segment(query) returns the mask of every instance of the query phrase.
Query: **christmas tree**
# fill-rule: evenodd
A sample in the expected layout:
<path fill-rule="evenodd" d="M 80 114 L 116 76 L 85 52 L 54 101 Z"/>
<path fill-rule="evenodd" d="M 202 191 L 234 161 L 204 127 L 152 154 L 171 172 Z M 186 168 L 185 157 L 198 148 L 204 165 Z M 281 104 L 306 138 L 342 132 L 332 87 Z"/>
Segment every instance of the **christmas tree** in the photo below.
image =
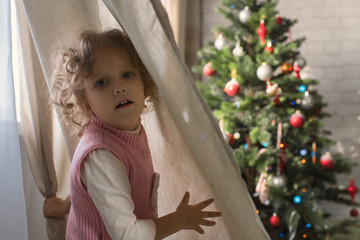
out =
<path fill-rule="evenodd" d="M 322 119 L 330 115 L 323 111 L 325 105 L 315 87 L 319 82 L 314 79 L 302 78 L 301 70 L 307 63 L 298 50 L 305 38 L 292 40 L 288 35 L 289 30 L 297 21 L 282 17 L 276 10 L 277 1 L 243 0 L 222 0 L 222 6 L 216 9 L 231 23 L 225 26 L 214 27 L 215 41 L 207 43 L 198 53 L 201 65 L 193 67 L 193 71 L 205 75 L 204 81 L 197 81 L 198 88 L 214 114 L 226 140 L 229 144 L 258 211 L 259 216 L 272 239 L 329 239 L 338 232 L 346 232 L 348 226 L 354 223 L 358 214 L 354 200 L 357 189 L 349 176 L 349 187 L 343 188 L 336 186 L 336 174 L 342 173 L 349 174 L 354 164 L 341 154 L 329 152 L 330 147 L 335 142 L 329 138 L 330 132 L 323 129 Z M 333 223 L 326 212 L 319 205 L 321 199 L 351 206 L 350 218 L 338 223 Z"/>

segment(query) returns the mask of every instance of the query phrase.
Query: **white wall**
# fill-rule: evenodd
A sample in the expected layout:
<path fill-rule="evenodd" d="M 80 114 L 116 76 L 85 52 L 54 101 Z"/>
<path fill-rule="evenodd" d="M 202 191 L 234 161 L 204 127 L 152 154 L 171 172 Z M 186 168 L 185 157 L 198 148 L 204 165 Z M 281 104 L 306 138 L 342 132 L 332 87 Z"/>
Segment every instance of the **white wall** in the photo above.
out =
<path fill-rule="evenodd" d="M 360 49 L 360 0 L 279 0 L 278 9 L 281 16 L 299 20 L 297 24 L 290 30 L 294 39 L 305 36 L 306 40 L 300 50 L 301 54 L 307 61 L 308 66 L 302 71 L 303 77 L 309 76 L 320 81 L 320 85 L 317 88 L 328 106 L 323 111 L 330 113 L 331 117 L 324 120 L 325 128 L 333 133 L 331 138 L 338 142 L 332 151 L 337 151 L 343 154 L 360 165 Z M 203 0 L 202 16 L 203 26 L 202 30 L 203 42 L 214 39 L 214 35 L 210 30 L 216 25 L 227 24 L 222 15 L 215 12 L 214 8 L 220 5 L 220 0 Z M 324 204 L 328 209 L 333 209 L 334 219 L 339 219 L 349 216 L 350 207 L 335 207 Z M 360 189 L 360 166 L 352 170 L 355 184 Z M 339 184 L 348 186 L 349 176 L 339 176 Z M 360 194 L 357 194 L 357 201 L 360 201 Z"/>

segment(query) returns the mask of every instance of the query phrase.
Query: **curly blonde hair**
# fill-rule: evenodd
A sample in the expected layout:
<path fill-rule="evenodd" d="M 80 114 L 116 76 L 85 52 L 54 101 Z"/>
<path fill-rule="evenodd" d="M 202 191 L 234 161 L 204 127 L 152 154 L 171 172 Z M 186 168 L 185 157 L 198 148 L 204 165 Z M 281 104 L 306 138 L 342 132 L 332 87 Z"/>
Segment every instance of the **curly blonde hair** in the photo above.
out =
<path fill-rule="evenodd" d="M 147 98 L 146 102 L 151 102 L 156 106 L 159 102 L 159 96 L 158 89 L 152 78 L 142 62 L 129 38 L 124 32 L 117 29 L 113 29 L 105 32 L 86 31 L 82 32 L 73 47 L 67 49 L 61 52 L 54 65 L 54 70 L 52 74 L 51 85 L 52 94 L 51 101 L 61 108 L 61 120 L 67 125 L 71 125 L 73 132 L 82 135 L 84 128 L 91 122 L 91 113 L 86 102 L 84 84 L 87 78 L 92 74 L 96 51 L 106 47 L 120 47 L 130 58 L 133 64 L 140 72 L 144 85 L 144 93 Z"/>

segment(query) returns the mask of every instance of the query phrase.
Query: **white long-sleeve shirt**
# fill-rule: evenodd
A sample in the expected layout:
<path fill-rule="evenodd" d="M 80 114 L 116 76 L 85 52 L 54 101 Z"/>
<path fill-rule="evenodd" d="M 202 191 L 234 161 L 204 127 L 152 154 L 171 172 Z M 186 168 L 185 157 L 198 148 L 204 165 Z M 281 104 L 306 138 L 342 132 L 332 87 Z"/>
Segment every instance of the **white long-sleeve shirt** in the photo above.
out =
<path fill-rule="evenodd" d="M 81 180 L 87 188 L 88 192 L 100 214 L 107 230 L 112 239 L 127 239 L 152 240 L 155 238 L 156 230 L 154 221 L 150 219 L 146 220 L 137 220 L 133 212 L 134 210 L 134 204 L 131 198 L 131 189 L 126 170 L 124 166 L 109 150 L 100 149 L 91 152 L 86 158 L 83 164 L 83 169 L 81 169 Z"/>

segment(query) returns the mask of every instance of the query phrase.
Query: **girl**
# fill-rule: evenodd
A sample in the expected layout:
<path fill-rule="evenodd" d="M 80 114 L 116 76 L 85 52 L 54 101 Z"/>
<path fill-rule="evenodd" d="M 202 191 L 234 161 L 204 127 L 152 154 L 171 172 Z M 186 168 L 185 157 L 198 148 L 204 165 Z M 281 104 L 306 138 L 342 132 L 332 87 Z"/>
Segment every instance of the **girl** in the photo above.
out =
<path fill-rule="evenodd" d="M 54 76 L 53 86 L 54 100 L 61 108 L 65 120 L 77 128 L 77 133 L 81 135 L 81 139 L 74 154 L 70 175 L 70 194 L 71 206 L 68 219 L 66 239 L 162 239 L 183 229 L 191 229 L 204 234 L 201 225 L 212 226 L 216 223 L 206 219 L 221 216 L 220 212 L 202 210 L 212 203 L 212 198 L 194 205 L 188 205 L 190 194 L 186 192 L 177 209 L 173 212 L 157 219 L 157 191 L 159 176 L 154 171 L 145 131 L 140 121 L 140 117 L 143 112 L 145 103 L 152 102 L 154 106 L 158 105 L 159 100 L 157 88 L 125 33 L 118 30 L 111 30 L 103 33 L 89 32 L 82 33 L 77 44 L 65 52 Z"/>

